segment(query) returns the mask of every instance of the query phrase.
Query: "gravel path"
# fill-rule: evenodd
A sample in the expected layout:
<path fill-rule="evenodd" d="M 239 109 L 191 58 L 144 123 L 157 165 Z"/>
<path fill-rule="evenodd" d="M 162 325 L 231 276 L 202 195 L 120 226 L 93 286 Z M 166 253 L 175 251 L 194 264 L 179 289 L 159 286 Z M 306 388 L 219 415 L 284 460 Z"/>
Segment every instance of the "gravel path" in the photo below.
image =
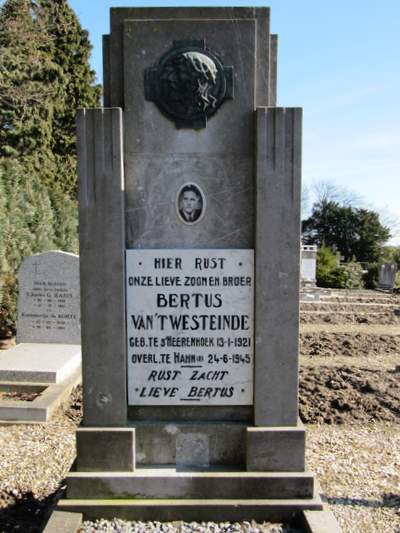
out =
<path fill-rule="evenodd" d="M 59 410 L 50 422 L 44 424 L 40 423 L 32 424 L 19 424 L 5 423 L 0 425 L 0 533 L 38 533 L 42 531 L 42 526 L 49 517 L 53 506 L 62 493 L 63 481 L 71 466 L 76 454 L 75 441 L 75 430 L 81 419 L 80 400 L 81 393 L 76 389 L 71 396 L 70 403 L 66 411 Z"/>
<path fill-rule="evenodd" d="M 198 523 L 194 522 L 189 523 L 181 522 L 159 523 L 161 522 L 132 522 L 114 519 L 113 521 L 99 520 L 95 522 L 85 522 L 80 530 L 80 533 L 143 533 L 147 532 L 158 533 L 303 533 L 302 531 L 283 524 L 275 524 L 267 523 L 259 524 L 255 522 L 230 523 L 228 522 L 221 523 L 207 522 Z"/>
<path fill-rule="evenodd" d="M 370 424 L 365 426 L 321 426 L 315 425 L 307 426 L 307 439 L 306 458 L 308 467 L 317 474 L 318 480 L 330 506 L 345 533 L 400 533 L 400 425 Z"/>

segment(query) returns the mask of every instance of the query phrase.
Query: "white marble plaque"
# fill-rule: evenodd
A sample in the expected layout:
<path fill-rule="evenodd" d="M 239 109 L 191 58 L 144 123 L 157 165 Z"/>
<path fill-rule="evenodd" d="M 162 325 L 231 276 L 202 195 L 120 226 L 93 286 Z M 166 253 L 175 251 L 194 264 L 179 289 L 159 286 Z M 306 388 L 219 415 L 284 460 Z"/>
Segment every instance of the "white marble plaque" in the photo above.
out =
<path fill-rule="evenodd" d="M 254 250 L 126 250 L 127 300 L 128 392 L 129 405 L 251 405 L 253 401 L 253 356 L 254 350 L 253 327 L 254 277 Z"/>

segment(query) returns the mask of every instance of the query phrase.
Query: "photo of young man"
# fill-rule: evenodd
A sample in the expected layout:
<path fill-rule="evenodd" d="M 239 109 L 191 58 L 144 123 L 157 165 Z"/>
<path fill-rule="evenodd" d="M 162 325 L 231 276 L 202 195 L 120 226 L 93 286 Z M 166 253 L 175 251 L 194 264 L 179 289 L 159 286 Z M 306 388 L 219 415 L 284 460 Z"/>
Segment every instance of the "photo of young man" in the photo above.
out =
<path fill-rule="evenodd" d="M 188 183 L 181 187 L 177 196 L 177 211 L 182 221 L 188 224 L 192 224 L 198 221 L 201 217 L 203 213 L 205 203 L 203 195 L 199 187 L 192 183 Z"/>

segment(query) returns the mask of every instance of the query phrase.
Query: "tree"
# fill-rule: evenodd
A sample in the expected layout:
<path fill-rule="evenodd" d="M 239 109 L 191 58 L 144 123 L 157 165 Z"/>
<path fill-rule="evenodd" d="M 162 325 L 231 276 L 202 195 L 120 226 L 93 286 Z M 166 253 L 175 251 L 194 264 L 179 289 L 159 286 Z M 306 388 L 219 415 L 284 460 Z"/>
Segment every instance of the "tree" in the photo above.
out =
<path fill-rule="evenodd" d="M 6 327 L 12 327 L 16 319 L 16 270 L 25 256 L 55 247 L 54 220 L 54 215 L 47 189 L 36 173 L 28 175 L 25 168 L 16 159 L 4 158 L 0 161 L 0 191 L 2 199 L 1 204 L 2 212 L 0 218 L 0 333 Z"/>
<path fill-rule="evenodd" d="M 318 287 L 340 288 L 344 288 L 345 284 L 345 275 L 342 267 L 339 266 L 337 255 L 328 247 L 323 245 L 318 250 L 317 254 L 316 277 Z"/>
<path fill-rule="evenodd" d="M 58 87 L 55 83 L 57 67 L 46 50 L 51 44 L 51 40 L 44 27 L 42 20 L 35 17 L 35 9 L 27 0 L 9 0 L 1 7 L 0 16 L 0 122 L 0 157 L 13 157 L 24 158 L 33 154 L 47 152 L 51 144 L 51 124 L 53 116 L 53 101 L 57 96 Z"/>
<path fill-rule="evenodd" d="M 47 34 L 51 37 L 50 55 L 57 68 L 59 93 L 52 117 L 52 131 L 51 148 L 56 164 L 58 181 L 62 190 L 73 196 L 76 196 L 76 175 L 75 122 L 77 109 L 85 107 L 91 108 L 100 106 L 101 86 L 95 84 L 95 72 L 89 68 L 89 59 L 92 47 L 89 41 L 87 31 L 82 29 L 78 19 L 66 0 L 36 0 L 37 9 L 40 17 L 47 30 Z"/>
<path fill-rule="evenodd" d="M 352 207 L 359 206 L 363 201 L 362 197 L 355 192 L 345 187 L 341 187 L 331 181 L 325 180 L 318 181 L 314 181 L 310 189 L 310 193 L 314 199 L 314 203 L 331 202 L 336 202 L 343 206 Z"/>
<path fill-rule="evenodd" d="M 41 179 L 51 186 L 58 182 L 58 188 L 72 197 L 76 196 L 75 117 L 78 107 L 97 107 L 100 101 L 100 86 L 94 84 L 96 74 L 89 68 L 90 45 L 87 32 L 82 29 L 76 16 L 65 0 L 6 0 L 0 11 L 0 106 L 2 110 L 0 118 L 0 157 L 23 157 L 30 169 L 41 174 Z"/>
<path fill-rule="evenodd" d="M 380 223 L 379 216 L 376 212 L 361 208 L 355 208 L 348 206 L 341 206 L 338 202 L 323 200 L 314 205 L 311 216 L 302 222 L 303 240 L 304 244 L 316 244 L 320 246 L 327 246 L 343 255 L 345 261 L 349 261 L 353 258 L 360 262 L 373 262 L 379 259 L 383 244 L 390 238 L 390 230 Z"/>
<path fill-rule="evenodd" d="M 0 251 L 0 314 L 9 325 L 15 318 L 16 272 L 24 256 L 53 248 L 77 252 L 77 234 L 75 127 L 75 115 L 78 107 L 94 107 L 99 105 L 100 87 L 94 84 L 94 73 L 89 66 L 90 44 L 87 35 L 66 0 L 5 0 L 0 7 Z"/>

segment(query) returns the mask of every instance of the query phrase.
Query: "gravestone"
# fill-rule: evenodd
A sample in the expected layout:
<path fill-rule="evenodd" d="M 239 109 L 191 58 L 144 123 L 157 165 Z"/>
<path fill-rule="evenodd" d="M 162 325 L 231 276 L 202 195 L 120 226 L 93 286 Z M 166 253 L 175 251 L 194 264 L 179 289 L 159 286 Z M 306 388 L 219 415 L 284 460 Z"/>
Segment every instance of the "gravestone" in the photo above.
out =
<path fill-rule="evenodd" d="M 0 382 L 37 383 L 61 383 L 80 371 L 81 359 L 79 256 L 61 251 L 50 251 L 26 257 L 21 264 L 18 274 L 19 295 L 18 300 L 17 345 L 3 354 L 0 361 Z"/>
<path fill-rule="evenodd" d="M 313 245 L 301 245 L 301 286 L 305 287 L 310 286 L 315 286 L 316 282 L 316 273 L 317 251 L 317 246 Z"/>
<path fill-rule="evenodd" d="M 79 256 L 61 251 L 50 251 L 26 257 L 23 261 L 19 270 L 18 277 L 19 291 L 18 304 L 17 343 L 47 343 L 80 344 L 80 297 L 79 274 Z"/>
<path fill-rule="evenodd" d="M 322 509 L 312 474 L 304 470 L 305 432 L 298 418 L 298 339 L 301 146 L 302 109 L 276 107 L 276 71 L 277 37 L 269 31 L 269 8 L 112 8 L 111 31 L 104 39 L 104 108 L 78 112 L 78 139 L 84 419 L 77 433 L 77 471 L 69 473 L 67 496 L 58 506 L 83 513 L 87 517 L 120 515 L 140 519 L 286 519 L 302 509 Z"/>
<path fill-rule="evenodd" d="M 379 265 L 378 274 L 378 288 L 384 290 L 393 290 L 396 280 L 397 264 L 388 262 L 387 263 L 383 263 Z"/>

